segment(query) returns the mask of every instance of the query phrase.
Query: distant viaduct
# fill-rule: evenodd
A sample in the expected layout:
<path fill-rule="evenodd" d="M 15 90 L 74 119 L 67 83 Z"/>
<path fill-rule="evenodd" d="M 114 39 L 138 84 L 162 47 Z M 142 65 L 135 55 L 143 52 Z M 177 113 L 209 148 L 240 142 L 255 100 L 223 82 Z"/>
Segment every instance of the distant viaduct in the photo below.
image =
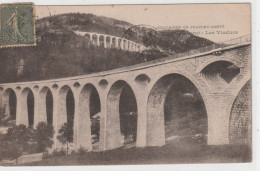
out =
<path fill-rule="evenodd" d="M 75 31 L 76 34 L 84 37 L 89 39 L 91 44 L 98 46 L 102 46 L 105 48 L 116 48 L 128 51 L 140 52 L 144 50 L 145 48 L 143 45 L 129 40 L 122 37 L 118 37 L 110 35 L 97 33 L 93 32 L 89 32 Z"/>

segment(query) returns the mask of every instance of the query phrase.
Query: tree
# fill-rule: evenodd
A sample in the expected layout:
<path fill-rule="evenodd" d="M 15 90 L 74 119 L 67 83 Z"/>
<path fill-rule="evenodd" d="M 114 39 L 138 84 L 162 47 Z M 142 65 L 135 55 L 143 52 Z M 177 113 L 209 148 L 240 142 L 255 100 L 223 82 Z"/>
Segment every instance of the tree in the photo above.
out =
<path fill-rule="evenodd" d="M 120 127 L 121 131 L 123 134 L 125 138 L 129 138 L 131 135 L 133 139 L 133 141 L 136 141 L 137 124 L 137 113 L 135 112 L 128 112 L 120 114 L 120 124 L 121 122 Z"/>
<path fill-rule="evenodd" d="M 57 138 L 61 144 L 62 143 L 64 146 L 66 143 L 66 154 L 68 154 L 68 152 L 69 146 L 68 148 L 69 143 L 73 142 L 73 122 L 67 122 L 69 123 L 64 123 L 60 130 L 58 131 L 60 135 L 57 136 Z"/>
<path fill-rule="evenodd" d="M 91 121 L 91 133 L 92 135 L 96 135 L 94 138 L 94 142 L 98 141 L 99 140 L 100 130 L 100 117 L 99 116 L 95 118 L 92 118 Z"/>
<path fill-rule="evenodd" d="M 18 158 L 22 155 L 23 151 L 23 148 L 22 150 L 21 145 L 17 144 L 18 143 L 3 140 L 2 142 L 1 140 L 0 153 L 0 160 L 3 159 L 16 159 L 16 163 L 18 163 Z"/>
<path fill-rule="evenodd" d="M 3 138 L 2 147 L 4 149 L 0 150 L 6 155 L 6 157 L 16 158 L 17 160 L 19 156 L 21 156 L 24 150 L 28 144 L 32 136 L 31 132 L 26 126 L 21 124 L 22 125 L 15 126 L 11 128 L 9 128 Z"/>
<path fill-rule="evenodd" d="M 3 135 L 0 131 L 0 140 L 1 144 L 0 149 L 0 162 L 3 158 L 4 160 L 5 154 L 4 148 L 5 150 L 4 145 L 4 133 Z"/>
<path fill-rule="evenodd" d="M 4 113 L 4 108 L 0 108 L 0 125 L 6 125 L 6 120 L 5 119 L 7 115 Z"/>
<path fill-rule="evenodd" d="M 21 124 L 22 125 L 16 125 L 13 127 L 8 129 L 6 134 L 5 135 L 5 139 L 8 141 L 19 144 L 22 147 L 20 148 L 24 148 L 27 144 L 28 146 L 28 142 L 32 136 L 31 133 L 31 132 L 28 128 L 27 129 L 25 125 Z"/>
<path fill-rule="evenodd" d="M 51 147 L 53 143 L 53 140 L 52 140 L 54 133 L 54 128 L 52 126 L 48 126 L 45 122 L 40 122 L 37 126 L 35 131 L 34 132 L 34 139 L 36 142 L 38 146 L 39 151 L 44 153 L 48 147 Z"/>

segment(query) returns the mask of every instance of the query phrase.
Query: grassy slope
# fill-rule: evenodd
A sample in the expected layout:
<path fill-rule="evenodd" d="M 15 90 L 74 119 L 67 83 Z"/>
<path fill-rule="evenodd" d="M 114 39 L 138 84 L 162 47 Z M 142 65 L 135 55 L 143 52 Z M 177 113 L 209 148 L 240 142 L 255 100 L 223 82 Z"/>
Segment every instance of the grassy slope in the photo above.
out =
<path fill-rule="evenodd" d="M 244 145 L 233 145 L 215 146 L 211 146 L 207 145 L 207 141 L 205 137 L 201 139 L 194 140 L 191 136 L 199 132 L 192 132 L 191 128 L 196 126 L 196 124 L 205 126 L 206 122 L 207 123 L 206 119 L 200 119 L 189 123 L 192 127 L 186 127 L 186 128 L 178 130 L 179 129 L 172 130 L 172 127 L 178 122 L 174 121 L 168 123 L 168 127 L 166 127 L 166 132 L 171 130 L 171 134 L 178 135 L 183 135 L 180 138 L 167 141 L 165 146 L 161 147 L 131 148 L 123 148 L 102 152 L 89 152 L 85 155 L 73 154 L 66 156 L 60 156 L 50 157 L 44 160 L 39 162 L 25 164 L 28 165 L 37 165 L 35 166 L 43 165 L 47 166 L 52 165 L 102 165 L 135 164 L 161 164 L 184 163 L 222 163 L 245 162 L 251 162 L 251 150 L 248 146 Z"/>
<path fill-rule="evenodd" d="M 194 142 L 189 141 L 188 145 L 185 140 L 178 140 L 173 143 L 168 144 L 162 147 L 133 148 L 129 149 L 119 149 L 103 152 L 90 152 L 84 155 L 75 154 L 66 156 L 52 157 L 43 160 L 43 161 L 25 164 L 25 165 L 40 166 L 68 165 L 107 165 L 130 164 L 162 164 L 185 163 L 222 163 L 245 162 L 251 162 L 251 154 L 250 149 L 246 146 L 236 146 L 232 145 L 220 146 L 215 146 L 201 145 Z"/>

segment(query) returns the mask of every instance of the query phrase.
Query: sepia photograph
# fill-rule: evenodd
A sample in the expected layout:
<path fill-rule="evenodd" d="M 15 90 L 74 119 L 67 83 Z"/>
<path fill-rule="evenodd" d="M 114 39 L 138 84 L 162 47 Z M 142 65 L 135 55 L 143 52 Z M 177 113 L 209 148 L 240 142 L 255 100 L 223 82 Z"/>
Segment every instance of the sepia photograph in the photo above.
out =
<path fill-rule="evenodd" d="M 0 9 L 0 166 L 54 166 L 121 165 L 182 164 L 230 163 L 250 163 L 254 152 L 252 146 L 252 59 L 251 36 L 251 3 L 188 4 L 124 5 L 39 5 L 32 3 L 1 3 Z"/>

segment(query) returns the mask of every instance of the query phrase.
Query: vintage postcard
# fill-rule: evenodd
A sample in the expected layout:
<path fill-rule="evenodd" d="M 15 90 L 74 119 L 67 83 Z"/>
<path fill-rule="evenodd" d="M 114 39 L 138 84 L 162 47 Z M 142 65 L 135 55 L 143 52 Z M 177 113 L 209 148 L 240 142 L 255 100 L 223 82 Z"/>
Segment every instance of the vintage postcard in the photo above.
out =
<path fill-rule="evenodd" d="M 68 6 L 41 6 L 30 3 L 1 4 L 0 90 L 0 165 L 54 166 L 59 165 L 105 165 L 213 163 L 247 163 L 252 161 L 252 139 L 251 40 L 251 3 L 229 4 L 176 4 L 154 5 L 114 5 L 92 6 L 88 5 Z"/>

